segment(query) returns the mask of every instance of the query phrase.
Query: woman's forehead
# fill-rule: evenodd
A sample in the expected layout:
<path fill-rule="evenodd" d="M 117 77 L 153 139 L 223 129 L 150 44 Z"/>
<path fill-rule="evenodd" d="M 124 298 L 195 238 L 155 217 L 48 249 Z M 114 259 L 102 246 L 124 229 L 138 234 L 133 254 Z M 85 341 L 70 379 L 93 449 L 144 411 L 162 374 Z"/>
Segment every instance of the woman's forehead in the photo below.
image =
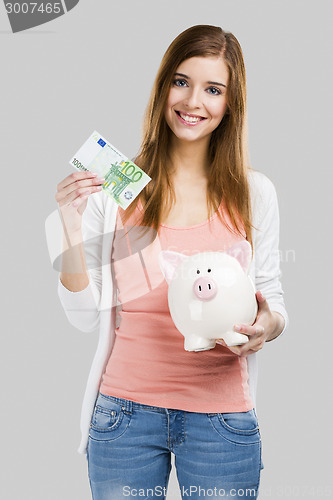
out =
<path fill-rule="evenodd" d="M 176 68 L 176 73 L 181 73 L 189 78 L 192 78 L 204 80 L 207 78 L 213 81 L 225 83 L 228 78 L 229 72 L 228 68 L 224 60 L 221 56 L 210 56 L 204 57 L 200 56 L 196 56 L 185 60 Z"/>

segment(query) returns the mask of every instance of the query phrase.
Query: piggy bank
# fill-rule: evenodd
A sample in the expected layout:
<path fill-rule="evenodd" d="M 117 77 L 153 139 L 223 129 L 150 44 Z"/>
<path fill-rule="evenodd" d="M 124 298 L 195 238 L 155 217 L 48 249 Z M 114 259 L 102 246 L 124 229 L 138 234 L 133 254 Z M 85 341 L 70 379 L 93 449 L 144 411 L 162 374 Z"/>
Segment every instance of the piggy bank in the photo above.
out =
<path fill-rule="evenodd" d="M 238 323 L 252 325 L 256 318 L 257 312 L 257 303 L 254 284 L 248 274 L 251 258 L 251 247 L 248 241 L 244 240 L 235 244 L 224 252 L 203 252 L 188 256 L 181 253 L 166 250 L 159 253 L 159 263 L 163 274 L 168 284 L 168 302 L 170 313 L 176 327 L 185 338 L 184 347 L 186 351 L 201 351 L 215 348 L 216 340 L 222 338 L 228 346 L 240 345 L 248 342 L 248 337 L 233 330 L 233 326 Z"/>

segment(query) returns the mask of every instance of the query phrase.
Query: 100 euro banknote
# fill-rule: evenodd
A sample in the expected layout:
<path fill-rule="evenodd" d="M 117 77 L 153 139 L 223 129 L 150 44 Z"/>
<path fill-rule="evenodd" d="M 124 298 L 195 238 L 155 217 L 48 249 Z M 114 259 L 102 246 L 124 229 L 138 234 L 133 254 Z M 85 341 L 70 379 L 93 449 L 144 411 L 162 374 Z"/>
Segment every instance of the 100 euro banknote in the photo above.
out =
<path fill-rule="evenodd" d="M 88 139 L 69 162 L 73 166 L 78 170 L 85 171 L 97 172 L 99 176 L 106 180 L 102 186 L 105 193 L 109 196 L 120 206 L 125 210 L 135 198 L 150 181 L 152 179 L 136 165 L 120 152 L 95 130 Z"/>

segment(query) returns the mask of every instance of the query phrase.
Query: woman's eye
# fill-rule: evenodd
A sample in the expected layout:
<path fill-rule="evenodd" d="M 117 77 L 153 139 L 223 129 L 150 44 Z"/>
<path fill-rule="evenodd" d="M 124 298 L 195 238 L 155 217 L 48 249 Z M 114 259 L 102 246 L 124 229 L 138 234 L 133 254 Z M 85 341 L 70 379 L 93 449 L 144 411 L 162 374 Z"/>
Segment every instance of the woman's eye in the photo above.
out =
<path fill-rule="evenodd" d="M 183 79 L 176 79 L 173 81 L 174 85 L 181 87 L 185 86 L 188 83 Z"/>
<path fill-rule="evenodd" d="M 186 80 L 180 78 L 176 78 L 178 79 L 173 80 L 173 84 L 178 87 L 184 87 L 188 86 L 188 84 Z M 210 87 L 207 89 L 209 94 L 214 95 L 221 95 L 222 93 L 222 91 L 218 88 L 214 87 Z"/>
<path fill-rule="evenodd" d="M 221 94 L 221 90 L 215 87 L 209 87 L 208 89 L 212 95 L 219 95 Z"/>

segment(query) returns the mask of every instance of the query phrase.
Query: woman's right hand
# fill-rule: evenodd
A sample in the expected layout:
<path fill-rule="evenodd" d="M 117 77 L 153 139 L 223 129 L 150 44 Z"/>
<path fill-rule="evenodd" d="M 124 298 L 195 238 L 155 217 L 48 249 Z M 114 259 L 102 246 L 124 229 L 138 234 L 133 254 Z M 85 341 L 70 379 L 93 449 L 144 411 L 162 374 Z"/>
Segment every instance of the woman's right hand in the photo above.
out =
<path fill-rule="evenodd" d="M 87 205 L 89 195 L 102 189 L 101 184 L 105 183 L 105 179 L 99 178 L 96 173 L 84 171 L 78 171 L 72 173 L 60 182 L 57 186 L 57 191 L 55 197 L 59 207 L 64 225 L 67 232 L 72 234 L 81 230 L 82 219 L 82 215 Z"/>

